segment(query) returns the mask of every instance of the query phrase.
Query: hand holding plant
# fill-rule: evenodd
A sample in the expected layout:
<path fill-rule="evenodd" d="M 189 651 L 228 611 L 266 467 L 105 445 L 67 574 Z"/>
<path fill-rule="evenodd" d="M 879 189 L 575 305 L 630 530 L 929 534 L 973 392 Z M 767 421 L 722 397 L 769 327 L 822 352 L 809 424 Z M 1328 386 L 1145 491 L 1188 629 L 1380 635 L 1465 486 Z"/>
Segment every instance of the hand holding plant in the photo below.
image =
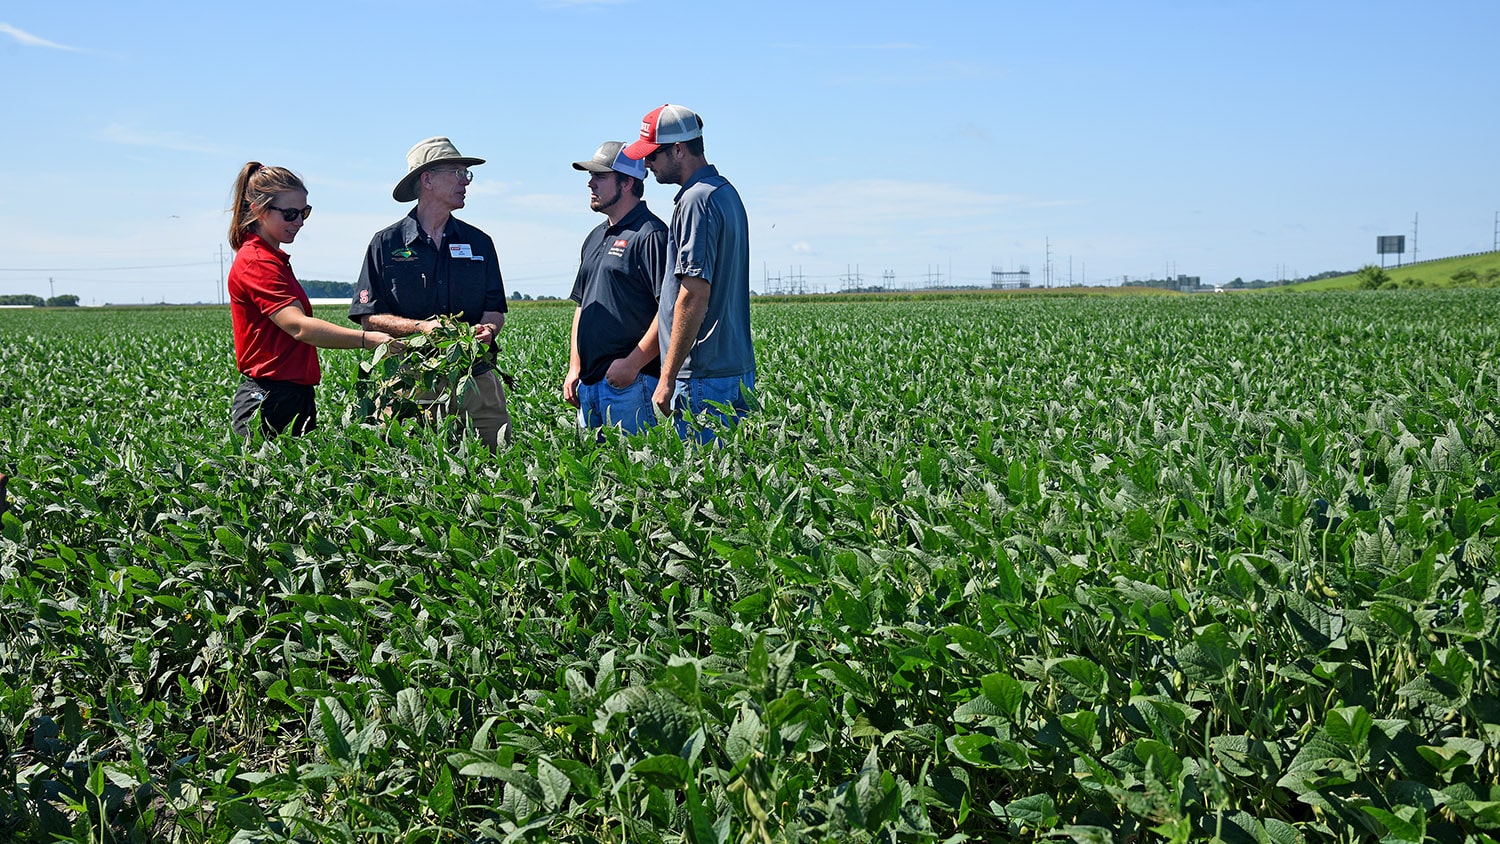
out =
<path fill-rule="evenodd" d="M 430 329 L 378 348 L 370 359 L 360 363 L 359 404 L 366 418 L 394 417 L 409 418 L 423 412 L 444 415 L 457 411 L 467 391 L 474 389 L 473 376 L 475 370 L 491 364 L 492 325 L 472 326 L 462 321 L 460 314 L 429 318 Z"/>

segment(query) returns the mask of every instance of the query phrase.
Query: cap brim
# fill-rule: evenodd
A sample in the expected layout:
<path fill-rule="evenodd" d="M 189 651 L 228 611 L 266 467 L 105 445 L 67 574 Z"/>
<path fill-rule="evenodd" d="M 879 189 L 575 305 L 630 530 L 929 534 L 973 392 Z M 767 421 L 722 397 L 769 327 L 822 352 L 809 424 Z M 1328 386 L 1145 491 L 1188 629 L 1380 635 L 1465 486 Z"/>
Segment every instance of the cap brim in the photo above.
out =
<path fill-rule="evenodd" d="M 467 167 L 486 163 L 486 159 L 467 157 L 456 157 L 435 160 L 427 163 L 410 172 L 398 182 L 392 193 L 394 199 L 399 202 L 409 202 L 418 199 L 418 193 L 415 187 L 417 181 L 421 174 L 437 166 L 446 164 L 457 165 Z"/>
<path fill-rule="evenodd" d="M 621 149 L 621 152 L 628 158 L 635 160 L 642 160 L 662 145 L 643 140 L 639 140 Z"/>
<path fill-rule="evenodd" d="M 603 173 L 614 172 L 612 168 L 608 165 L 602 164 L 596 161 L 589 161 L 585 162 L 573 162 L 573 169 L 594 173 Z"/>

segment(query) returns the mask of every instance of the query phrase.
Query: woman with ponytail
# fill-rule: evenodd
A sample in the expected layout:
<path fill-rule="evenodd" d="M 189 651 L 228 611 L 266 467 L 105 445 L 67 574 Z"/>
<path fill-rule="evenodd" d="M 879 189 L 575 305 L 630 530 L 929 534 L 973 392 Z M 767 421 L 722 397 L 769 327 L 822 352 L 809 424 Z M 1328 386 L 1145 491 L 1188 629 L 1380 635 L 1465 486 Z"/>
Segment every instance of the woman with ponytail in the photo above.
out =
<path fill-rule="evenodd" d="M 393 339 L 385 332 L 346 328 L 312 317 L 310 300 L 291 270 L 290 259 L 281 247 L 293 241 L 311 212 L 304 183 L 288 169 L 251 162 L 244 165 L 235 183 L 228 240 L 236 253 L 228 280 L 237 368 L 245 376 L 232 401 L 232 430 L 241 437 L 249 436 L 255 418 L 264 437 L 273 437 L 289 428 L 295 436 L 317 427 L 314 388 L 321 376 L 316 348 L 372 349 Z"/>

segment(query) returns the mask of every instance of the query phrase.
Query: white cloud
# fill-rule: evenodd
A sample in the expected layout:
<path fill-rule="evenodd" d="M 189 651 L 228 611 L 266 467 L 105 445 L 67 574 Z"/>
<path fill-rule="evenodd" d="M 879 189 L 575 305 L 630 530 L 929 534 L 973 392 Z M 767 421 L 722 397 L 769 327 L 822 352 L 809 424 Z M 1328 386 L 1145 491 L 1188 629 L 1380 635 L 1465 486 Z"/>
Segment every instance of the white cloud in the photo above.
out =
<path fill-rule="evenodd" d="M 793 266 L 821 284 L 863 267 L 867 278 L 880 278 L 878 268 L 896 271 L 900 285 L 916 283 L 927 260 L 953 263 L 958 279 L 988 278 L 988 269 L 1020 253 L 1023 264 L 1030 256 L 1005 244 L 1030 226 L 1042 208 L 1080 203 L 1007 193 L 955 182 L 890 179 L 856 179 L 810 184 L 782 184 L 744 191 L 751 220 L 753 260 L 759 268 Z"/>
<path fill-rule="evenodd" d="M 148 132 L 117 124 L 110 124 L 100 132 L 101 139 L 113 143 L 182 152 L 218 154 L 223 151 L 206 141 L 189 137 L 173 132 Z"/>
<path fill-rule="evenodd" d="M 957 136 L 964 139 L 985 143 L 989 143 L 993 138 L 987 129 L 973 122 L 968 122 L 961 125 L 956 132 Z"/>
<path fill-rule="evenodd" d="M 0 22 L 0 34 L 8 35 L 23 46 L 38 47 L 77 52 L 84 52 L 79 48 L 73 47 L 52 42 L 21 30 L 6 23 Z"/>
<path fill-rule="evenodd" d="M 760 192 L 751 211 L 756 219 L 775 225 L 789 237 L 796 237 L 802 229 L 865 231 L 890 225 L 943 223 L 947 225 L 964 220 L 989 217 L 1003 211 L 1035 206 L 1041 203 L 1016 195 L 992 193 L 958 184 L 875 179 L 835 182 L 818 185 L 793 185 L 772 187 Z"/>
<path fill-rule="evenodd" d="M 588 192 L 581 187 L 576 194 L 532 193 L 515 192 L 520 183 L 486 182 L 477 179 L 466 189 L 471 206 L 487 209 L 502 208 L 509 212 L 525 211 L 528 216 L 541 215 L 560 215 L 588 213 Z M 475 199 L 482 200 L 477 204 L 473 204 Z"/>

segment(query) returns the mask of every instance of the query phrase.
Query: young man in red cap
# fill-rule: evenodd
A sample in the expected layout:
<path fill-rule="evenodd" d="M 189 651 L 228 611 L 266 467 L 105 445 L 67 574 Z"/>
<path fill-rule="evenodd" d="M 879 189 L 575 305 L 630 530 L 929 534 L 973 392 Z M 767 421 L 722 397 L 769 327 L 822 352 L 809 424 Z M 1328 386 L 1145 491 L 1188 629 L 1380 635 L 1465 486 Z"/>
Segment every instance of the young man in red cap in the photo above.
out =
<path fill-rule="evenodd" d="M 710 413 L 732 426 L 750 410 L 755 380 L 755 362 L 750 330 L 748 224 L 744 206 L 735 188 L 706 161 L 702 137 L 703 120 L 686 107 L 666 104 L 644 116 L 639 139 L 622 150 L 628 158 L 642 160 L 660 183 L 680 185 L 669 230 L 666 271 L 661 285 L 658 324 L 662 354 L 661 377 L 652 400 L 663 415 L 681 411 L 677 419 L 678 433 L 686 439 L 689 429 L 687 416 Z M 706 443 L 715 439 L 711 429 L 698 429 L 697 441 Z M 709 402 L 730 406 L 733 412 L 728 415 Z"/>
<path fill-rule="evenodd" d="M 652 400 L 657 387 L 660 368 L 657 322 L 658 297 L 665 266 L 667 233 L 665 225 L 642 200 L 646 170 L 640 161 L 622 156 L 623 142 L 611 141 L 601 145 L 590 160 L 573 163 L 573 169 L 589 172 L 590 207 L 608 218 L 592 230 L 582 245 L 580 265 L 570 297 L 577 305 L 573 321 L 569 368 L 562 386 L 564 399 L 579 409 L 579 424 L 587 429 L 616 424 L 632 435 L 655 422 Z"/>

